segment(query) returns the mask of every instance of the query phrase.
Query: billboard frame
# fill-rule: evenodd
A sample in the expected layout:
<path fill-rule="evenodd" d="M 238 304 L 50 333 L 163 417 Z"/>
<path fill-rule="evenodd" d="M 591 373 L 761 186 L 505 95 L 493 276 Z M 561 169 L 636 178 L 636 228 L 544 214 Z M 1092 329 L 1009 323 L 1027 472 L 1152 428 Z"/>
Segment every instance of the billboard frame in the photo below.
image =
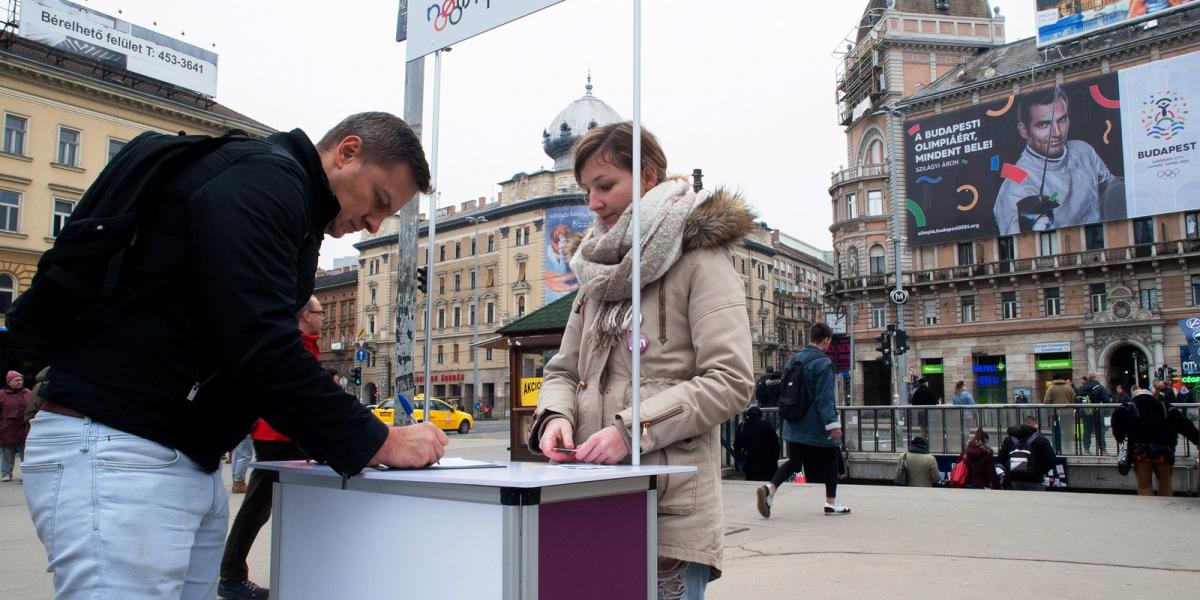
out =
<path fill-rule="evenodd" d="M 1036 22 L 1037 8 L 1035 1 L 1035 10 L 1034 12 L 1036 48 L 1040 50 L 1047 49 L 1059 45 L 1094 36 L 1106 32 L 1156 19 L 1191 8 L 1200 7 L 1200 1 L 1192 0 L 1183 4 L 1133 18 L 1126 18 L 1116 23 L 1077 33 L 1045 42 L 1038 33 L 1039 28 Z"/>

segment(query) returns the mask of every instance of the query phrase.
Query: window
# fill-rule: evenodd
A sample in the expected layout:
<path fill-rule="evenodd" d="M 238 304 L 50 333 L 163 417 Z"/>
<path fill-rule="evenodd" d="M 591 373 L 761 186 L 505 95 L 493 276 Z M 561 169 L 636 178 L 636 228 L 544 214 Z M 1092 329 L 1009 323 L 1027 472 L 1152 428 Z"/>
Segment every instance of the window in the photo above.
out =
<path fill-rule="evenodd" d="M 25 155 L 25 145 L 27 132 L 28 118 L 7 114 L 5 116 L 3 142 L 3 152 L 16 155 Z"/>
<path fill-rule="evenodd" d="M 868 143 L 865 155 L 866 163 L 874 165 L 882 164 L 884 159 L 884 145 L 880 140 L 876 139 Z"/>
<path fill-rule="evenodd" d="M 59 127 L 59 133 L 57 163 L 69 166 L 78 166 L 79 156 L 79 146 L 80 132 L 69 128 Z"/>
<path fill-rule="evenodd" d="M 108 146 L 107 161 L 111 162 L 116 155 L 124 148 L 127 142 L 122 140 L 112 139 L 108 139 Z"/>
<path fill-rule="evenodd" d="M 495 243 L 495 235 L 488 235 L 487 240 L 487 252 L 493 252 Z"/>
<path fill-rule="evenodd" d="M 487 276 L 486 281 L 486 287 L 493 287 L 495 284 L 495 273 L 494 268 L 489 267 L 486 272 Z"/>
<path fill-rule="evenodd" d="M 477 240 L 474 238 L 471 239 L 470 253 L 473 257 L 476 254 L 477 250 Z"/>
<path fill-rule="evenodd" d="M 444 346 L 440 344 L 437 347 L 436 364 L 444 364 Z"/>
<path fill-rule="evenodd" d="M 960 322 L 967 323 L 977 321 L 977 316 L 975 300 L 975 296 L 971 295 L 972 296 L 963 296 L 960 300 Z"/>
<path fill-rule="evenodd" d="M 758 270 L 758 279 L 766 279 L 765 266 L 764 264 L 760 263 L 757 268 Z"/>
<path fill-rule="evenodd" d="M 437 325 L 438 329 L 445 329 L 445 308 L 439 308 L 437 312 Z"/>
<path fill-rule="evenodd" d="M 368 316 L 368 333 L 373 334 L 375 333 L 375 316 Z"/>
<path fill-rule="evenodd" d="M 957 246 L 958 265 L 963 266 L 975 264 L 974 242 L 959 242 Z"/>
<path fill-rule="evenodd" d="M 526 281 L 526 262 L 523 261 L 518 264 L 518 278 L 517 276 L 518 281 Z"/>
<path fill-rule="evenodd" d="M 1016 291 L 1007 291 L 1001 293 L 1002 313 L 1002 318 L 1006 320 L 1010 320 L 1019 318 Z"/>
<path fill-rule="evenodd" d="M 883 210 L 882 191 L 878 190 L 867 191 L 867 216 L 878 216 L 883 215 Z"/>
<path fill-rule="evenodd" d="M 0 274 L 0 311 L 7 311 L 14 299 L 16 294 L 15 280 L 12 275 L 6 274 Z"/>
<path fill-rule="evenodd" d="M 476 310 L 474 306 L 469 307 L 469 325 L 475 325 L 476 321 Z"/>
<path fill-rule="evenodd" d="M 1060 288 L 1054 287 L 1044 289 L 1045 308 L 1046 316 L 1062 316 L 1061 304 Z"/>
<path fill-rule="evenodd" d="M 850 194 L 846 194 L 845 199 L 845 219 L 852 219 L 857 218 L 856 195 L 852 193 Z"/>
<path fill-rule="evenodd" d="M 493 359 L 493 350 L 490 348 L 486 348 L 485 351 L 485 360 L 490 361 Z"/>
<path fill-rule="evenodd" d="M 1139 303 L 1141 309 L 1148 310 L 1152 310 L 1158 307 L 1158 292 L 1154 279 L 1144 279 L 1139 281 Z"/>
<path fill-rule="evenodd" d="M 442 244 L 439 248 L 439 261 L 446 261 L 446 245 Z"/>
<path fill-rule="evenodd" d="M 55 198 L 54 201 L 54 210 L 52 224 L 52 236 L 57 237 L 65 226 L 68 219 L 74 207 L 74 202 Z"/>
<path fill-rule="evenodd" d="M 486 318 L 486 323 L 490 324 L 494 323 L 494 303 L 489 301 L 486 305 L 486 310 L 485 314 Z"/>
<path fill-rule="evenodd" d="M 461 327 L 461 307 L 455 307 L 453 310 L 453 326 L 456 328 Z"/>
<path fill-rule="evenodd" d="M 1191 239 L 1200 238 L 1200 212 L 1190 212 L 1185 214 L 1185 234 L 1186 238 Z"/>
<path fill-rule="evenodd" d="M 1192 306 L 1200 306 L 1200 275 L 1193 275 L 1191 278 L 1192 300 Z"/>
<path fill-rule="evenodd" d="M 1152 245 L 1154 242 L 1154 229 L 1152 216 L 1133 220 L 1133 228 L 1135 248 L 1135 256 L 1140 257 L 1149 257 L 1152 253 Z"/>
<path fill-rule="evenodd" d="M 939 320 L 937 300 L 933 299 L 928 299 L 923 301 L 923 312 L 925 325 L 938 325 Z"/>
<path fill-rule="evenodd" d="M 438 294 L 442 296 L 445 292 L 445 276 L 438 276 Z"/>
<path fill-rule="evenodd" d="M 523 245 L 523 240 L 522 242 L 523 234 L 523 230 L 519 228 L 515 230 L 515 234 L 514 245 L 519 246 Z"/>
<path fill-rule="evenodd" d="M 470 289 L 472 290 L 476 289 L 477 278 L 476 275 L 476 271 L 472 269 L 469 273 L 469 281 Z"/>
<path fill-rule="evenodd" d="M 881 302 L 871 303 L 871 324 L 872 328 L 882 328 L 886 327 L 887 321 L 887 316 L 886 303 Z"/>
<path fill-rule="evenodd" d="M 17 232 L 19 229 L 19 211 L 21 199 L 21 194 L 14 191 L 0 189 L 0 230 L 12 232 Z"/>
<path fill-rule="evenodd" d="M 1089 284 L 1089 291 L 1092 313 L 1099 313 L 1107 310 L 1107 304 L 1106 283 Z"/>
<path fill-rule="evenodd" d="M 525 296 L 523 295 L 518 297 L 517 304 L 517 317 L 520 318 L 525 315 L 526 305 Z"/>
<path fill-rule="evenodd" d="M 457 292 L 461 291 L 461 273 L 457 272 L 453 274 L 454 282 L 454 291 Z"/>
<path fill-rule="evenodd" d="M 453 346 L 452 362 L 458 362 L 459 358 L 459 344 L 454 342 Z"/>
<path fill-rule="evenodd" d="M 374 287 L 370 287 L 370 303 L 374 305 L 377 301 L 377 289 Z"/>
<path fill-rule="evenodd" d="M 1052 232 L 1043 232 L 1039 233 L 1039 255 L 1044 257 L 1053 256 L 1056 254 L 1056 232 L 1050 231 Z"/>
<path fill-rule="evenodd" d="M 882 245 L 876 244 L 869 249 L 869 262 L 870 274 L 875 275 L 883 275 L 886 271 L 886 260 L 885 251 Z"/>
<path fill-rule="evenodd" d="M 1085 227 L 1085 241 L 1087 250 L 1100 250 L 1104 248 L 1104 224 L 1092 224 Z"/>

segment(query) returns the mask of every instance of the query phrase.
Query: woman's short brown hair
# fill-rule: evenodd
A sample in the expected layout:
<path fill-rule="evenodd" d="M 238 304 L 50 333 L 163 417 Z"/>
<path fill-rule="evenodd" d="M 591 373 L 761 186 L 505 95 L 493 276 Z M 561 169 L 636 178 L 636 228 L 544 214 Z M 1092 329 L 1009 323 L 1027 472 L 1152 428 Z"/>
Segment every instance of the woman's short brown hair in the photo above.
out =
<path fill-rule="evenodd" d="M 577 182 L 581 182 L 581 172 L 585 164 L 594 156 L 619 168 L 632 172 L 633 154 L 633 125 L 631 120 L 592 128 L 576 142 L 573 148 L 574 158 L 574 172 Z M 667 160 L 657 139 L 650 131 L 643 127 L 641 131 L 641 164 L 643 172 L 648 171 L 654 174 L 658 183 L 666 180 Z"/>

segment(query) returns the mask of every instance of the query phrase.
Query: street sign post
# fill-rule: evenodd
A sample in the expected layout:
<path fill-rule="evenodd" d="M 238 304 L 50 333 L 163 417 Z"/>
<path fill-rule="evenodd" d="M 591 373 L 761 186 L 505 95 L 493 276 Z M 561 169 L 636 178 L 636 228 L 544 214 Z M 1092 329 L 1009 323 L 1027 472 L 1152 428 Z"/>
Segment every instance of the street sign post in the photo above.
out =
<path fill-rule="evenodd" d="M 355 351 L 355 360 L 359 362 L 364 362 L 367 358 L 367 354 L 366 349 L 360 348 Z"/>
<path fill-rule="evenodd" d="M 898 305 L 902 305 L 906 303 L 908 298 L 908 292 L 903 289 L 894 289 L 889 295 L 892 302 Z"/>

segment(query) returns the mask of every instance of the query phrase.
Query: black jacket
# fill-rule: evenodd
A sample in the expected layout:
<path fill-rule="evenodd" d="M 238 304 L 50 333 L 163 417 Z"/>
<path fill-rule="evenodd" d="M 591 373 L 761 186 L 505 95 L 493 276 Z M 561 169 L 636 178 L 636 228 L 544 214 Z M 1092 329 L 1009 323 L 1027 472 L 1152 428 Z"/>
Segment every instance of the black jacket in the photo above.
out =
<path fill-rule="evenodd" d="M 101 308 L 79 326 L 78 336 L 55 357 L 43 391 L 46 397 L 108 425 L 177 449 L 209 471 L 217 470 L 221 455 L 244 437 L 259 415 L 314 456 L 344 473 L 358 473 L 381 446 L 388 429 L 325 374 L 298 336 L 296 314 L 312 294 L 318 253 L 325 225 L 339 212 L 314 146 L 303 132 L 296 130 L 267 138 L 228 143 L 182 171 L 164 186 L 125 261 L 119 286 L 130 298 Z M 187 396 L 199 384 L 192 400 Z"/>
<path fill-rule="evenodd" d="M 1046 437 L 1039 434 L 1031 445 L 1031 467 L 1027 473 L 1009 473 L 1009 455 L 1017 446 L 1017 441 L 1025 439 L 1037 430 L 1029 425 L 1022 424 L 1010 426 L 1007 430 L 1008 435 L 1003 442 L 999 455 L 999 460 L 1002 467 L 1012 480 L 1033 483 L 1039 483 L 1044 481 L 1044 476 L 1054 465 L 1056 458 L 1056 454 L 1051 443 Z"/>
<path fill-rule="evenodd" d="M 1112 427 L 1114 436 L 1119 442 L 1127 439 L 1130 444 L 1149 443 L 1176 448 L 1179 435 L 1183 435 L 1194 444 L 1200 444 L 1200 434 L 1193 423 L 1176 408 L 1147 392 L 1134 396 L 1131 402 L 1124 404 L 1115 410 L 1112 417 Z"/>
<path fill-rule="evenodd" d="M 931 390 L 925 385 L 918 385 L 913 393 L 910 401 L 911 405 L 922 406 L 928 406 L 937 405 L 938 403 Z"/>
<path fill-rule="evenodd" d="M 735 443 L 735 452 L 744 453 L 745 459 L 744 473 L 747 481 L 768 481 L 773 477 L 777 469 L 780 452 L 780 441 L 774 428 L 763 419 L 760 410 L 757 416 L 748 416 L 739 429 Z"/>

